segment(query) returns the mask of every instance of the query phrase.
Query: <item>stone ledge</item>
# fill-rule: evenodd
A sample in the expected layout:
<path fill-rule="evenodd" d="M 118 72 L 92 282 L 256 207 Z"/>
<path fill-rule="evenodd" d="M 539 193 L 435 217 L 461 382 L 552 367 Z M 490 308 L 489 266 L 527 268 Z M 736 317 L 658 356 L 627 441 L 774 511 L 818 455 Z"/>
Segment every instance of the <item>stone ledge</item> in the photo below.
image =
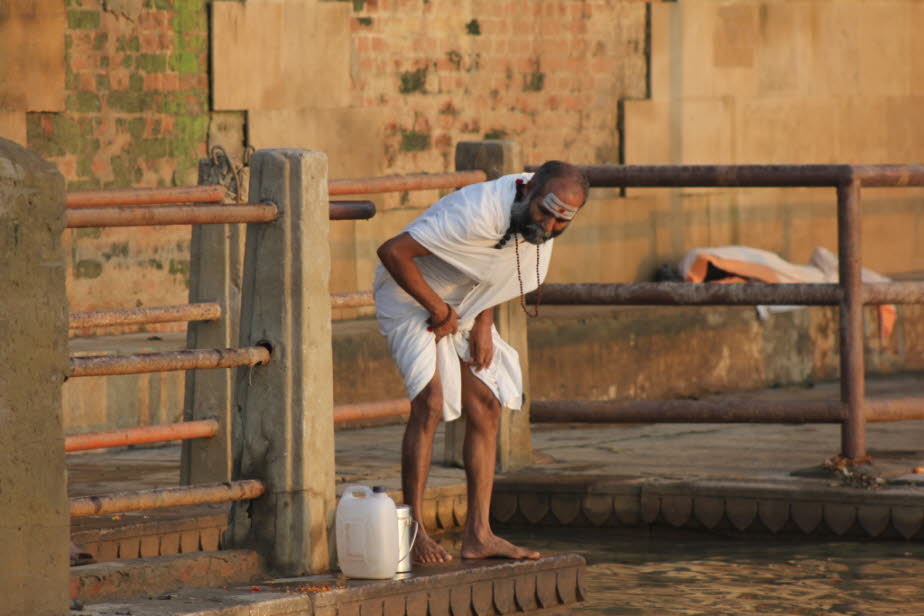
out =
<path fill-rule="evenodd" d="M 517 613 L 544 614 L 562 613 L 585 598 L 583 557 L 572 554 L 546 556 L 538 561 L 510 561 L 492 560 L 455 562 L 440 566 L 422 567 L 400 579 L 386 580 L 351 580 L 332 574 L 274 580 L 243 588 L 217 588 L 179 591 L 161 599 L 136 599 L 124 602 L 89 605 L 75 615 L 110 616 L 127 612 L 135 616 L 285 616 L 289 615 L 348 616 L 371 614 L 402 616 L 482 616 Z"/>
<path fill-rule="evenodd" d="M 759 482 L 723 480 L 668 481 L 599 476 L 567 477 L 563 482 L 544 476 L 527 477 L 522 475 L 498 480 L 492 502 L 492 519 L 500 524 L 569 527 L 634 527 L 657 525 L 714 531 L 800 534 L 805 535 L 850 536 L 889 539 L 924 539 L 924 489 L 904 486 L 868 490 L 828 485 L 823 482 L 792 479 Z"/>

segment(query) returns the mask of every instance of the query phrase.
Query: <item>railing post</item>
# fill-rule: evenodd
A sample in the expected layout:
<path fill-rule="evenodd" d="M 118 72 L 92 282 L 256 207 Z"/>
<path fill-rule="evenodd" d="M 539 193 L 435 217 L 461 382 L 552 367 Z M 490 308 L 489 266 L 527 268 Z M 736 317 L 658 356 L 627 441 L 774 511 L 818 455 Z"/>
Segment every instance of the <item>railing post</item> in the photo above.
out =
<path fill-rule="evenodd" d="M 265 557 L 272 570 L 286 576 L 326 571 L 330 565 L 330 530 L 335 502 L 331 327 L 329 285 L 330 260 L 326 154 L 300 150 L 262 150 L 252 158 L 250 202 L 272 201 L 281 212 L 275 222 L 248 225 L 244 268 L 240 346 L 265 345 L 272 349 L 268 365 L 237 371 L 236 419 L 233 432 L 234 479 L 261 479 L 267 486 L 267 495 L 250 503 L 233 505 L 227 538 L 232 545 L 254 547 Z"/>
<path fill-rule="evenodd" d="M 497 307 L 495 313 L 495 324 L 501 336 L 518 352 L 523 375 L 525 398 L 523 408 L 517 411 L 506 408 L 502 409 L 498 438 L 497 465 L 499 471 L 508 471 L 530 465 L 533 457 L 529 417 L 529 374 L 526 318 L 517 299 Z M 523 168 L 519 145 L 512 141 L 458 142 L 456 149 L 456 171 L 480 169 L 486 173 L 488 181 L 506 174 L 521 172 Z M 444 462 L 453 465 L 462 465 L 462 445 L 464 438 L 465 427 L 463 418 L 446 425 Z"/>
<path fill-rule="evenodd" d="M 0 593 L 3 597 L 3 613 L 49 616 L 69 613 L 68 552 L 69 523 L 62 415 L 62 385 L 67 365 L 68 306 L 65 290 L 65 256 L 61 239 L 65 223 L 64 177 L 50 164 L 12 142 L 0 138 L 0 332 L 0 513 L 0 543 L 4 560 L 0 580 Z"/>
<path fill-rule="evenodd" d="M 853 178 L 850 183 L 842 184 L 837 186 L 838 215 L 839 283 L 843 292 L 839 311 L 840 365 L 841 392 L 842 400 L 847 405 L 848 413 L 846 422 L 842 426 L 842 444 L 841 455 L 849 460 L 861 462 L 867 457 L 866 440 L 863 311 L 862 294 L 860 182 Z"/>
<path fill-rule="evenodd" d="M 216 302 L 221 306 L 222 314 L 218 321 L 190 321 L 187 330 L 187 349 L 233 347 L 238 337 L 238 322 L 240 310 L 240 224 L 215 224 L 211 225 L 193 225 L 190 248 L 189 302 Z M 184 420 L 188 421 L 215 418 L 219 421 L 219 432 L 212 438 L 183 441 L 181 461 L 181 485 L 228 481 L 231 477 L 231 413 L 233 401 L 233 374 L 228 370 L 210 370 L 206 371 L 187 371 L 185 378 Z M 215 185 L 220 183 L 218 166 L 210 159 L 200 159 L 199 164 L 199 185 Z"/>

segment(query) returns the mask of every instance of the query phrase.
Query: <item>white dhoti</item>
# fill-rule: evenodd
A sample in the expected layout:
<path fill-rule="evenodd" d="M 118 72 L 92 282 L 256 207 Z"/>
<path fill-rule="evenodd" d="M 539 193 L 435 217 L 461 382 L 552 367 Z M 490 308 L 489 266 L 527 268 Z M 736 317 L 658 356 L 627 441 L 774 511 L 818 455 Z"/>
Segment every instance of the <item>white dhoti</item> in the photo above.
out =
<path fill-rule="evenodd" d="M 441 199 L 404 230 L 433 254 L 415 260 L 424 278 L 437 294 L 459 314 L 458 332 L 435 342 L 435 335 L 427 330 L 430 314 L 401 288 L 381 265 L 377 268 L 374 289 L 377 319 L 404 380 L 408 396 L 413 400 L 439 372 L 443 395 L 443 419 L 450 422 L 461 415 L 461 361 L 470 361 L 469 336 L 475 319 L 481 312 L 518 296 L 520 292 L 513 239 L 500 250 L 493 247 L 509 227 L 510 210 L 514 200 L 516 179 L 528 180 L 532 174 L 514 174 L 493 181 L 466 187 Z M 481 370 L 470 368 L 475 376 L 487 385 L 502 405 L 516 410 L 522 406 L 523 386 L 518 354 L 492 326 L 494 354 L 489 366 Z M 552 239 L 539 247 L 520 242 L 519 251 L 523 293 L 536 289 L 537 257 L 539 276 L 545 278 L 552 250 Z"/>

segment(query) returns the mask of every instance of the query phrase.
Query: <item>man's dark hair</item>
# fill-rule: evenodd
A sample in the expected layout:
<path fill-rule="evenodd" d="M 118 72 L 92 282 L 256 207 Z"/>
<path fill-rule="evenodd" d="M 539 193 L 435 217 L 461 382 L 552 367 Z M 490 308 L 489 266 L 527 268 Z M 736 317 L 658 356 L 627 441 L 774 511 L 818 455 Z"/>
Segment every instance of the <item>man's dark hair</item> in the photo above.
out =
<path fill-rule="evenodd" d="M 582 188 L 585 203 L 589 193 L 589 182 L 587 176 L 578 167 L 566 162 L 555 160 L 549 160 L 541 165 L 536 171 L 533 179 L 535 183 L 535 190 L 541 190 L 549 180 L 559 178 L 572 180 Z"/>

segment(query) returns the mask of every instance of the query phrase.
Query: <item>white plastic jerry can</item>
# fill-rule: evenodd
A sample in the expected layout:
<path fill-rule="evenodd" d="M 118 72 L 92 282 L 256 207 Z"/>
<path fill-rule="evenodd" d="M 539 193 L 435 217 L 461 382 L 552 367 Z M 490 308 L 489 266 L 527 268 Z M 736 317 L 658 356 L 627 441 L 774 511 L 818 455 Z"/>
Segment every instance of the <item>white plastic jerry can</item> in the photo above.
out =
<path fill-rule="evenodd" d="M 346 487 L 336 510 L 336 537 L 339 566 L 344 575 L 352 578 L 387 579 L 395 575 L 399 561 L 397 516 L 395 503 L 387 494 L 384 487 L 378 486 L 371 490 L 368 486 L 355 485 Z"/>

